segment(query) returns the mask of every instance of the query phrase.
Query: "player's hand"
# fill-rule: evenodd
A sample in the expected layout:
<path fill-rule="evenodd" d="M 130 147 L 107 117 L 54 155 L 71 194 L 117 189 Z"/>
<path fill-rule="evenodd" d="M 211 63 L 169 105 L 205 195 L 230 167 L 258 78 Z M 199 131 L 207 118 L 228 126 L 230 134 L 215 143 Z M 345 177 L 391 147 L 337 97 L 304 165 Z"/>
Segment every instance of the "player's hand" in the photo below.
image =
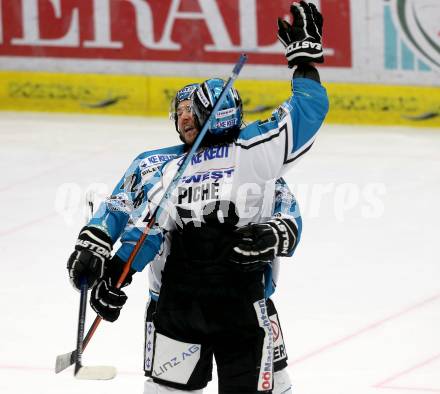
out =
<path fill-rule="evenodd" d="M 124 291 L 116 287 L 117 283 L 122 272 L 124 262 L 115 255 L 108 263 L 106 266 L 104 275 L 98 282 L 91 292 L 90 304 L 94 311 L 102 318 L 107 321 L 113 322 L 118 319 L 122 308 L 127 300 L 127 297 Z M 125 287 L 131 283 L 134 270 L 131 269 L 121 287 Z"/>
<path fill-rule="evenodd" d="M 75 246 L 75 250 L 68 259 L 67 267 L 70 280 L 72 284 L 76 289 L 80 289 L 80 284 L 81 278 L 86 277 L 88 288 L 92 288 L 103 275 L 105 263 L 110 257 L 112 246 L 110 237 L 102 231 L 94 227 L 85 226 L 81 231 L 79 235 Z"/>
<path fill-rule="evenodd" d="M 230 261 L 237 264 L 243 271 L 251 271 L 260 269 L 274 260 L 276 256 L 288 256 L 295 246 L 297 237 L 297 232 L 296 225 L 289 219 L 276 218 L 264 223 L 250 223 L 234 231 L 235 239 L 230 257 Z"/>
<path fill-rule="evenodd" d="M 121 310 L 127 299 L 126 293 L 120 289 L 118 289 L 110 284 L 108 278 L 102 278 L 92 290 L 90 301 L 90 304 L 94 311 L 102 318 L 107 321 L 113 322 L 118 319 Z"/>
<path fill-rule="evenodd" d="M 293 3 L 290 8 L 293 18 L 293 22 L 291 26 L 287 21 L 278 18 L 278 38 L 286 49 L 285 55 L 287 59 L 289 68 L 302 64 L 314 62 L 315 63 L 324 63 L 322 43 L 322 35 L 323 17 L 317 9 L 315 5 L 301 0 L 300 3 Z"/>

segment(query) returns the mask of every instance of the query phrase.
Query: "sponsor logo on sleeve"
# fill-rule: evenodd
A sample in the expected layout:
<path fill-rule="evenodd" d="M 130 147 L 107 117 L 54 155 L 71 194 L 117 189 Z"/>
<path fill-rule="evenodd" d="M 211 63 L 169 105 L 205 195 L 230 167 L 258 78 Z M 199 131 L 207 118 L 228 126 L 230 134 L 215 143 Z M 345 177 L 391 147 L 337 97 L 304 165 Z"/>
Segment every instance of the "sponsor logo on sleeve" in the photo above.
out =
<path fill-rule="evenodd" d="M 128 196 L 128 195 L 124 193 L 120 193 L 120 194 L 109 196 L 111 197 L 107 198 L 105 202 L 107 207 L 110 211 L 127 213 L 127 214 L 131 212 L 132 211 L 134 207 L 132 202 Z"/>

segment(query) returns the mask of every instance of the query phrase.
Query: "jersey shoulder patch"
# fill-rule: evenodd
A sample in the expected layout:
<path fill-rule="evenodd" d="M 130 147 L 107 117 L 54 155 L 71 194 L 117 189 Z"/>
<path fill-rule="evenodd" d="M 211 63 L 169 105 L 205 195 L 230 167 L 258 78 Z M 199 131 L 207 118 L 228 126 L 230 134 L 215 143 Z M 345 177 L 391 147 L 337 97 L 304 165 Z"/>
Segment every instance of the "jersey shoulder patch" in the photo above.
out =
<path fill-rule="evenodd" d="M 136 160 L 136 166 L 139 170 L 142 177 L 147 176 L 155 172 L 165 163 L 181 155 L 184 151 L 184 144 L 170 147 L 154 150 L 144 152 L 139 155 Z"/>

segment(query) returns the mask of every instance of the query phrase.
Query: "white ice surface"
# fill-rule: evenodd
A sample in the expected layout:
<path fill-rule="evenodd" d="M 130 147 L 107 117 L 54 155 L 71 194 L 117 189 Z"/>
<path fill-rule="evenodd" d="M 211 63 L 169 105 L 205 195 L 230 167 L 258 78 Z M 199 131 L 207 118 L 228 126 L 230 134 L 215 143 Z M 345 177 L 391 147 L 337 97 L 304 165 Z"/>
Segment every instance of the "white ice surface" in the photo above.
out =
<path fill-rule="evenodd" d="M 289 369 L 297 394 L 363 394 L 440 392 L 440 207 L 440 130 L 409 128 L 381 128 L 324 126 L 314 147 L 286 178 L 294 188 L 302 210 L 304 225 L 302 242 L 293 258 L 284 261 L 275 302 L 279 311 L 290 360 Z M 0 165 L 2 184 L 0 188 L 0 314 L 0 394 L 101 394 L 142 394 L 143 319 L 148 280 L 141 273 L 127 290 L 129 300 L 117 323 L 101 323 L 83 357 L 84 365 L 108 364 L 117 366 L 119 374 L 113 381 L 80 381 L 73 379 L 71 368 L 57 375 L 53 371 L 56 355 L 74 350 L 79 296 L 69 285 L 65 265 L 84 218 L 73 193 L 66 202 L 60 193 L 66 183 L 74 184 L 82 194 L 93 184 L 107 184 L 110 189 L 119 179 L 133 158 L 143 150 L 179 143 L 173 125 L 162 119 L 92 117 L 12 113 L 0 113 Z M 215 380 L 204 393 L 217 393 Z M 59 213 L 62 207 L 71 211 L 72 219 Z M 87 327 L 94 316 L 89 308 Z M 369 197 L 368 187 L 378 187 Z M 371 212 L 378 217 L 365 217 Z"/>

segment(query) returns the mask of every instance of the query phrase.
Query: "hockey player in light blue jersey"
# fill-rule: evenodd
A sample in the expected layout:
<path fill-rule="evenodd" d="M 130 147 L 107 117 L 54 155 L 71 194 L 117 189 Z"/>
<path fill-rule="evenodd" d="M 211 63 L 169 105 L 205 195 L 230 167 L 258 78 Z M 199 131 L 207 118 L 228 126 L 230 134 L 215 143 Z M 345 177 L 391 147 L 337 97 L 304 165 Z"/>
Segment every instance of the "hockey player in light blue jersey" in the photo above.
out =
<path fill-rule="evenodd" d="M 189 165 L 185 174 L 168 201 L 166 212 L 158 219 L 160 228 L 172 235 L 171 246 L 162 275 L 162 283 L 154 319 L 154 338 L 151 365 L 153 382 L 147 382 L 145 393 L 166 392 L 158 386 L 171 387 L 182 391 L 200 390 L 209 382 L 213 354 L 216 358 L 220 393 L 272 392 L 273 369 L 273 337 L 270 323 L 267 317 L 264 280 L 267 266 L 276 256 L 288 256 L 296 245 L 297 235 L 295 222 L 286 218 L 273 218 L 263 210 L 267 184 L 282 173 L 283 168 L 290 166 L 310 148 L 327 109 L 325 92 L 317 82 L 303 78 L 294 79 L 294 99 L 289 101 L 267 122 L 255 123 L 230 134 L 220 143 L 223 133 L 212 133 L 208 147 L 204 147 Z M 193 101 L 195 116 L 203 123 L 203 102 L 208 102 L 208 109 L 220 92 L 224 82 L 217 80 L 209 80 L 196 91 Z M 179 165 L 178 158 L 166 163 L 157 174 L 159 181 L 150 188 L 151 212 L 156 207 Z M 167 368 L 166 359 L 175 349 L 185 352 L 192 348 L 196 361 L 171 370 Z M 234 100 L 237 92 L 231 91 L 228 107 L 221 108 L 224 114 L 237 114 L 239 109 Z M 316 76 L 314 68 L 299 67 L 300 76 Z M 210 129 L 216 132 L 224 123 L 215 120 Z M 224 125 L 234 123 L 235 119 L 226 119 Z"/>
<path fill-rule="evenodd" d="M 322 60 L 321 32 L 322 18 L 316 8 L 303 2 L 292 5 L 293 25 L 279 20 L 278 36 L 285 46 L 289 66 L 297 66 L 292 79 L 292 97 L 280 106 L 270 119 L 241 128 L 241 101 L 237 92 L 231 89 L 218 112 L 210 119 L 209 114 L 223 87 L 223 81 L 217 79 L 209 80 L 197 88 L 190 103 L 182 103 L 179 129 L 183 138 L 196 134 L 205 121 L 209 121 L 209 130 L 203 146 L 186 169 L 185 175 L 167 201 L 166 211 L 158 219 L 158 242 L 163 233 L 170 234 L 170 248 L 162 274 L 160 293 L 154 319 L 155 332 L 152 365 L 152 380 L 145 387 L 145 393 L 165 393 L 171 390 L 200 392 L 211 378 L 212 358 L 216 358 L 220 393 L 272 393 L 273 373 L 273 334 L 267 314 L 264 277 L 267 267 L 275 257 L 289 255 L 297 243 L 298 231 L 294 221 L 288 218 L 272 218 L 273 211 L 264 209 L 267 186 L 289 169 L 311 146 L 328 110 L 327 95 L 319 80 L 318 72 L 310 63 Z M 99 294 L 98 286 L 114 267 L 108 264 L 112 238 L 99 239 L 93 227 L 79 240 L 78 248 L 89 247 L 89 256 L 78 253 L 69 260 L 69 273 L 76 286 L 80 276 L 85 274 L 90 285 L 99 282 L 93 291 Z M 148 184 L 148 211 L 153 212 L 179 165 L 179 158 L 168 160 L 153 177 L 154 181 Z M 106 293 L 115 297 L 114 304 L 123 300 L 123 293 Z M 103 288 L 112 284 L 105 281 Z"/>
<path fill-rule="evenodd" d="M 154 173 L 167 161 L 183 154 L 185 150 L 185 145 L 180 145 L 167 148 L 149 151 L 143 153 L 136 157 L 114 189 L 112 193 L 100 207 L 88 224 L 81 232 L 80 239 L 84 238 L 85 234 L 92 232 L 96 235 L 101 231 L 110 237 L 112 246 L 117 239 L 121 239 L 122 244 L 113 258 L 111 266 L 115 268 L 107 275 L 113 277 L 114 284 L 122 269 L 122 265 L 128 259 L 141 230 L 133 224 L 138 216 L 145 215 L 145 203 L 148 199 L 148 192 L 152 185 L 149 181 Z M 161 275 L 169 246 L 167 242 L 161 245 L 162 239 L 162 234 L 152 234 L 148 238 L 144 246 L 138 254 L 131 273 L 141 271 L 150 262 L 148 269 L 151 299 L 146 312 L 146 343 L 151 339 L 151 317 L 154 312 L 161 285 Z M 290 381 L 285 369 L 287 365 L 287 354 L 277 311 L 270 297 L 275 290 L 279 267 L 279 259 L 275 259 L 272 263 L 267 265 L 265 275 L 267 303 L 269 318 L 279 334 L 274 344 L 274 371 L 275 385 L 285 389 L 289 387 Z M 111 278 L 106 280 L 100 280 L 94 288 L 90 302 L 92 306 L 99 315 L 106 320 L 115 321 L 126 297 L 111 287 Z M 267 201 L 273 212 L 273 217 L 291 217 L 297 224 L 298 237 L 295 247 L 299 243 L 301 232 L 301 219 L 299 210 L 295 199 L 282 178 L 275 181 L 275 189 Z M 173 101 L 171 118 L 176 122 L 176 130 L 178 131 L 176 110 L 179 103 L 188 101 L 198 84 L 193 84 L 185 87 L 178 91 Z M 147 376 L 151 376 L 151 365 L 146 350 L 145 355 L 145 370 Z M 80 242 L 78 248 L 84 247 Z M 76 259 L 79 253 L 74 253 Z M 100 239 L 105 238 L 101 233 Z M 185 139 L 180 137 L 185 144 Z"/>

